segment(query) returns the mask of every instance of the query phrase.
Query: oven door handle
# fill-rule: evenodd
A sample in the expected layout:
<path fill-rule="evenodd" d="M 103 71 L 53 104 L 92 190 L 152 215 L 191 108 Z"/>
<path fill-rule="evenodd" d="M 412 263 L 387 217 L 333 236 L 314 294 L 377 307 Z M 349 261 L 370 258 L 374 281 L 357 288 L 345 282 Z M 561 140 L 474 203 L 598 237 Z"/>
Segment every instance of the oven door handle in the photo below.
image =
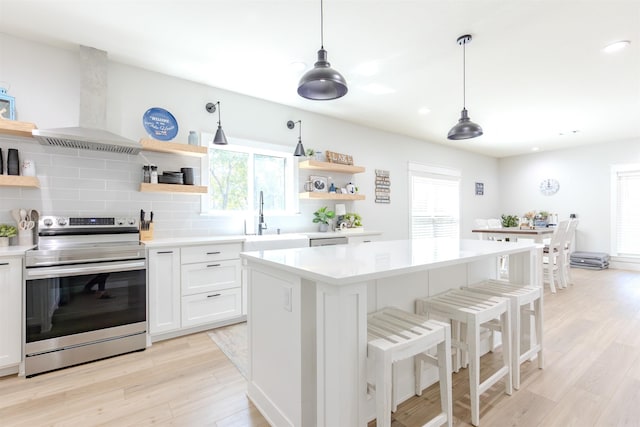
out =
<path fill-rule="evenodd" d="M 73 276 L 93 274 L 139 270 L 146 268 L 146 260 L 137 260 L 135 261 L 130 261 L 102 264 L 94 264 L 67 266 L 42 267 L 38 268 L 26 269 L 26 279 L 31 280 L 43 278 L 58 277 Z"/>

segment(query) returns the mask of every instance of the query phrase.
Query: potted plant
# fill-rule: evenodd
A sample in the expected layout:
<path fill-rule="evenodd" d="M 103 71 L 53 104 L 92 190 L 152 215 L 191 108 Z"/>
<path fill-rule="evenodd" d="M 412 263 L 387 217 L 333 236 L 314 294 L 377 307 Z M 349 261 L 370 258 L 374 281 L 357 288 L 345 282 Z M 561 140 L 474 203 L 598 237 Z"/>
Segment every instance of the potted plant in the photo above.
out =
<path fill-rule="evenodd" d="M 8 246 L 9 244 L 9 238 L 17 235 L 17 228 L 14 226 L 6 224 L 0 224 L 0 246 Z"/>
<path fill-rule="evenodd" d="M 352 228 L 361 227 L 363 226 L 362 221 L 362 219 L 360 215 L 356 213 L 346 213 L 345 217 L 344 218 L 347 223 L 348 228 Z"/>
<path fill-rule="evenodd" d="M 319 223 L 319 232 L 326 232 L 330 223 L 331 219 L 335 218 L 335 212 L 330 210 L 325 206 L 321 208 L 314 212 L 314 216 L 313 223 Z"/>
<path fill-rule="evenodd" d="M 517 216 L 515 215 L 506 215 L 504 214 L 501 216 L 502 220 L 502 226 L 505 227 L 518 227 L 519 225 L 519 221 Z"/>

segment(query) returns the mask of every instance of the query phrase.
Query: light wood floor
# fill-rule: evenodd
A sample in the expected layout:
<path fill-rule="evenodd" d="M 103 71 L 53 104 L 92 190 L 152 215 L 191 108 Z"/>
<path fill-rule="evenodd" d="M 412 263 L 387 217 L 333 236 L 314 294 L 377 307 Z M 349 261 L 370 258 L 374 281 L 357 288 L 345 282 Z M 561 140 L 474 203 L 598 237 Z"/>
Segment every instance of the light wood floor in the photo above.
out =
<path fill-rule="evenodd" d="M 538 370 L 534 362 L 523 365 L 522 387 L 511 396 L 505 395 L 500 385 L 495 386 L 481 396 L 481 426 L 640 426 L 640 273 L 615 270 L 595 271 L 573 269 L 575 285 L 554 295 L 545 292 L 545 341 L 546 365 L 544 370 Z M 0 426 L 134 426 L 155 425 L 194 426 L 264 426 L 268 425 L 246 396 L 246 381 L 204 332 L 159 343 L 144 351 L 54 372 L 27 379 L 11 376 L 0 378 Z M 436 385 L 399 406 L 393 417 L 393 427 L 421 426 L 436 409 L 439 396 Z M 466 368 L 454 375 L 454 426 L 469 426 L 470 417 Z M 490 370 L 494 361 L 501 356 L 499 352 L 482 357 L 484 375 Z"/>

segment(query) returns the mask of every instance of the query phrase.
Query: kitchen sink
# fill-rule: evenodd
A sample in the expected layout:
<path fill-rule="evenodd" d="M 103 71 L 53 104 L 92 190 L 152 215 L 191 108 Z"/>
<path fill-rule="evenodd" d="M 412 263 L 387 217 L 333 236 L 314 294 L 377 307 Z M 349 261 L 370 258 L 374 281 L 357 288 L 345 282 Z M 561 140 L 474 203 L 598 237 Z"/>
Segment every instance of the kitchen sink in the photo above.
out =
<path fill-rule="evenodd" d="M 309 246 L 309 239 L 306 235 L 290 233 L 291 234 L 278 234 L 256 235 L 251 235 L 247 236 L 243 244 L 243 251 L 254 251 L 276 249 L 296 248 Z"/>

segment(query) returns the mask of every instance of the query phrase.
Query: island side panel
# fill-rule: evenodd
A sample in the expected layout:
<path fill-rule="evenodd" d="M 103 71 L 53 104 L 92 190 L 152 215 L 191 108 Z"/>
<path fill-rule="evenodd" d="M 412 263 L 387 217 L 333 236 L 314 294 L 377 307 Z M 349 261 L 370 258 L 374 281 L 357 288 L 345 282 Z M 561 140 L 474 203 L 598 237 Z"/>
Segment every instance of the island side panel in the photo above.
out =
<path fill-rule="evenodd" d="M 317 399 L 317 425 L 341 427 L 365 426 L 367 421 L 365 412 L 366 398 L 366 358 L 367 336 L 367 284 L 362 283 L 340 286 L 335 286 L 324 283 L 316 283 L 317 367 L 318 392 Z"/>
<path fill-rule="evenodd" d="M 302 398 L 302 386 L 303 343 L 301 334 L 302 324 L 301 281 L 299 277 L 274 269 L 249 262 L 246 268 L 248 283 L 248 335 L 249 367 L 248 395 L 272 426 L 292 426 L 313 425 L 303 423 Z"/>

